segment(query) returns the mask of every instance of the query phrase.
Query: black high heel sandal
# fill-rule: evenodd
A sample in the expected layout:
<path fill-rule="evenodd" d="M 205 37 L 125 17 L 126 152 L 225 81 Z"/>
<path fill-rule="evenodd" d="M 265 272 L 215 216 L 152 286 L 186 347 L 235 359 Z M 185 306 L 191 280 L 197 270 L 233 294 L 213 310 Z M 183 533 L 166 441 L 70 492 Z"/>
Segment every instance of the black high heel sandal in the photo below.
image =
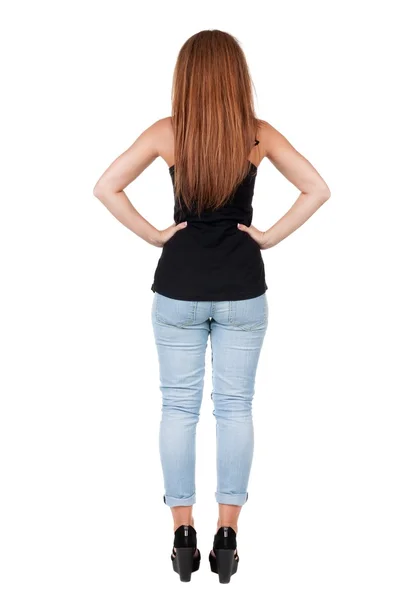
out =
<path fill-rule="evenodd" d="M 214 537 L 213 552 L 210 552 L 209 558 L 211 569 L 211 571 L 218 574 L 220 583 L 229 583 L 231 576 L 237 572 L 239 557 L 237 551 L 236 533 L 234 529 L 230 527 L 220 527 Z"/>
<path fill-rule="evenodd" d="M 197 547 L 197 537 L 196 530 L 190 525 L 180 525 L 174 533 L 174 539 L 173 550 L 171 556 L 174 571 L 178 573 L 182 582 L 189 582 L 191 579 L 191 573 L 196 571 L 199 569 L 201 557 L 200 552 Z"/>

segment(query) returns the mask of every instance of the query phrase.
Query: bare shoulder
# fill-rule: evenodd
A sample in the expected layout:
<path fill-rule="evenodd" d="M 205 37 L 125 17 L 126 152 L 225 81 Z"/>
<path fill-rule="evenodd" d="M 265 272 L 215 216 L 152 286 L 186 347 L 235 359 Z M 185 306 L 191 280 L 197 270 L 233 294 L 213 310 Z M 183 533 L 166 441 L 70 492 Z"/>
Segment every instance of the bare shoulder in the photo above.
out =
<path fill-rule="evenodd" d="M 156 142 L 156 146 L 158 147 L 165 144 L 169 138 L 169 141 L 173 139 L 172 117 L 165 117 L 154 122 L 149 128 L 149 132 L 154 138 Z"/>
<path fill-rule="evenodd" d="M 154 123 L 154 126 L 158 132 L 163 133 L 161 134 L 168 133 L 173 133 L 172 124 L 172 118 L 173 117 L 169 116 L 168 117 L 164 117 L 158 120 Z"/>
<path fill-rule="evenodd" d="M 270 157 L 274 151 L 281 149 L 294 149 L 289 140 L 277 129 L 267 121 L 259 119 L 258 133 L 262 152 L 264 156 Z"/>
<path fill-rule="evenodd" d="M 161 155 L 160 149 L 167 147 L 168 141 L 171 143 L 173 138 L 172 122 L 171 117 L 165 117 L 155 121 L 146 127 L 138 136 L 134 144 L 137 146 L 146 145 L 155 149 L 156 156 Z"/>
<path fill-rule="evenodd" d="M 306 157 L 301 154 L 285 136 L 276 128 L 266 121 L 260 120 L 259 123 L 260 148 L 261 157 L 267 157 L 274 166 L 293 184 L 303 192 L 307 192 L 317 188 L 324 197 L 329 197 L 329 189 L 326 183 L 316 169 Z"/>
<path fill-rule="evenodd" d="M 158 120 L 152 125 L 155 144 L 159 155 L 166 161 L 169 166 L 173 163 L 174 140 L 174 136 L 172 124 L 172 117 L 168 116 Z"/>
<path fill-rule="evenodd" d="M 171 118 L 165 117 L 154 122 L 141 132 L 130 146 L 121 154 L 117 157 L 101 176 L 97 182 L 94 189 L 94 194 L 101 193 L 101 190 L 108 189 L 115 191 L 121 191 L 145 170 L 157 157 L 161 157 L 169 164 L 172 159 L 173 147 L 173 133 L 172 129 Z"/>

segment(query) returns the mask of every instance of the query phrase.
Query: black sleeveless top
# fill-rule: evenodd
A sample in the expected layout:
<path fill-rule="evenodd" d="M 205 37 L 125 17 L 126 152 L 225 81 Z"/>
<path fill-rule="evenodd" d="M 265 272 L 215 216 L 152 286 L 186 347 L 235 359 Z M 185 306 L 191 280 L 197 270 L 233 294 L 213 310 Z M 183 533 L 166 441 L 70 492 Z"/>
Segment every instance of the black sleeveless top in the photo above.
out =
<path fill-rule="evenodd" d="M 250 226 L 253 214 L 252 201 L 257 168 L 254 164 L 250 162 L 250 171 L 240 184 L 232 198 L 218 210 L 204 210 L 199 218 L 197 213 L 188 211 L 184 203 L 175 200 L 174 215 L 174 222 L 189 221 L 185 228 L 177 231 L 164 245 L 155 272 L 151 290 L 175 299 L 186 300 L 219 301 L 249 299 L 263 294 L 268 288 L 265 278 L 265 269 L 259 245 L 247 232 L 238 229 L 237 222 Z M 175 164 L 169 170 L 173 183 Z M 255 146 L 260 142 L 256 139 Z"/>

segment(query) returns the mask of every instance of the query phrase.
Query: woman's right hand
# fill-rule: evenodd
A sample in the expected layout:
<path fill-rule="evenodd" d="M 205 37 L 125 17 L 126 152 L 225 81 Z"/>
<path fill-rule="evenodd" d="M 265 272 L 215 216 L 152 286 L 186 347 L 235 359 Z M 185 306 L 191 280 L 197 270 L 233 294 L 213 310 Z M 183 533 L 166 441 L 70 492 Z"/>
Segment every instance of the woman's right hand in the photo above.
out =
<path fill-rule="evenodd" d="M 187 220 L 178 224 L 174 224 L 163 230 L 160 230 L 159 233 L 158 241 L 156 245 L 158 247 L 163 247 L 167 242 L 178 230 L 183 229 L 187 226 Z"/>

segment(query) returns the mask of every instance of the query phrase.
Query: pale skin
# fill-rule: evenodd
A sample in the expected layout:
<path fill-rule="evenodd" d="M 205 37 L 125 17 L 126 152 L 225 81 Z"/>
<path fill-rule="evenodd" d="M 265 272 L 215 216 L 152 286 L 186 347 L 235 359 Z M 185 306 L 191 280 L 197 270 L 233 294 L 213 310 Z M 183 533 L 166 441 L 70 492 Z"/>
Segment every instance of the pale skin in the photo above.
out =
<path fill-rule="evenodd" d="M 157 229 L 138 212 L 129 200 L 124 190 L 133 181 L 158 157 L 163 158 L 168 168 L 174 164 L 174 140 L 171 117 L 159 120 L 143 131 L 130 147 L 113 161 L 101 176 L 94 187 L 93 193 L 121 223 L 145 241 L 157 247 L 162 247 L 180 229 L 187 226 L 187 222 L 174 224 L 162 230 Z M 258 167 L 265 156 L 301 193 L 288 211 L 266 231 L 262 231 L 253 225 L 238 224 L 238 228 L 251 236 L 259 245 L 262 251 L 275 246 L 306 222 L 330 197 L 330 191 L 326 183 L 312 164 L 294 148 L 288 140 L 270 124 L 264 123 L 258 132 L 259 146 L 252 149 L 248 158 Z M 216 530 L 222 526 L 230 526 L 237 532 L 241 506 L 223 504 L 219 504 L 219 515 Z M 187 524 L 194 525 L 192 506 L 171 507 L 174 523 L 174 530 L 181 525 Z"/>

